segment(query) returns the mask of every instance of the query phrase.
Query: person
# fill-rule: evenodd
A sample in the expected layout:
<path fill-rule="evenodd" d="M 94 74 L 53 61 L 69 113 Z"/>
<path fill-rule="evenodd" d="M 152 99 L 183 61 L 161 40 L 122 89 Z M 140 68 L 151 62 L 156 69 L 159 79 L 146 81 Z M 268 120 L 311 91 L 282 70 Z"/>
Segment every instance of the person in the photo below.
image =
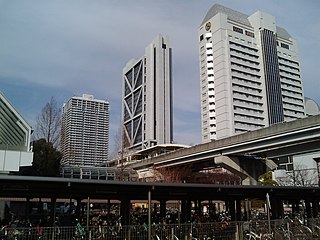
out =
<path fill-rule="evenodd" d="M 53 224 L 54 230 L 54 234 L 55 236 L 59 236 L 61 232 L 60 231 L 59 224 L 60 226 L 59 219 L 60 218 L 56 217 L 54 223 Z"/>
<path fill-rule="evenodd" d="M 36 235 L 37 239 L 42 239 L 43 229 L 41 223 L 41 219 L 37 222 L 36 227 Z"/>

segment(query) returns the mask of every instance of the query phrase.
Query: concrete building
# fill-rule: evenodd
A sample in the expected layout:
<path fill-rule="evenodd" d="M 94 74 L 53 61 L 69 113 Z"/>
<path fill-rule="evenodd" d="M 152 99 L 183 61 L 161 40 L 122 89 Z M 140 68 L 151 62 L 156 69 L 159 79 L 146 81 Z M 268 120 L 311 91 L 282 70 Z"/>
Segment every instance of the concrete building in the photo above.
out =
<path fill-rule="evenodd" d="M 62 118 L 62 130 L 61 149 L 63 156 L 62 161 L 62 165 L 85 166 L 97 166 L 103 164 L 105 164 L 108 159 L 109 133 L 109 102 L 105 100 L 97 100 L 91 95 L 83 94 L 82 98 L 77 96 L 71 98 L 63 107 Z"/>
<path fill-rule="evenodd" d="M 130 60 L 123 69 L 123 96 L 122 109 L 123 131 L 123 140 L 125 148 L 133 150 L 139 150 L 148 148 L 160 144 L 172 143 L 172 94 L 171 49 L 169 43 L 168 38 L 159 34 L 145 50 L 145 54 L 138 60 L 134 59 Z"/>
<path fill-rule="evenodd" d="M 31 139 L 32 128 L 17 111 L 5 96 L 0 92 L 0 173 L 8 173 L 11 171 L 19 171 L 19 168 L 23 166 L 32 166 L 33 156 L 32 148 L 30 143 Z"/>
<path fill-rule="evenodd" d="M 275 16 L 258 11 L 250 16 L 222 6 L 216 3 L 208 12 L 201 24 L 199 31 L 199 41 L 201 108 L 202 132 L 202 142 L 206 142 L 261 128 L 284 121 L 290 121 L 305 116 L 304 96 L 301 77 L 297 43 L 285 29 L 276 25 Z"/>

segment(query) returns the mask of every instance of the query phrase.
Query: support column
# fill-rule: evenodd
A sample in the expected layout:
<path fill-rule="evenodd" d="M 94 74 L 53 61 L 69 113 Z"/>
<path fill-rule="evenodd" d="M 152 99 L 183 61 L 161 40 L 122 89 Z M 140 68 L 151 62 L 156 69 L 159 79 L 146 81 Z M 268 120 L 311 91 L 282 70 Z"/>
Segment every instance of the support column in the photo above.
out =
<path fill-rule="evenodd" d="M 312 203 L 312 214 L 314 218 L 318 217 L 319 203 L 319 201 L 317 200 L 313 200 Z"/>
<path fill-rule="evenodd" d="M 190 200 L 187 200 L 186 203 L 186 222 L 191 222 L 191 216 L 192 204 Z"/>
<path fill-rule="evenodd" d="M 267 171 L 275 169 L 277 165 L 270 159 L 264 159 L 264 160 L 248 158 L 244 157 L 218 156 L 214 158 L 214 160 L 215 164 L 219 165 L 224 168 L 240 176 L 242 180 L 242 185 L 257 185 L 258 179 L 259 176 Z"/>
<path fill-rule="evenodd" d="M 229 204 L 230 205 L 229 201 L 225 200 L 224 203 L 225 201 L 225 211 L 229 211 L 227 212 L 231 211 L 229 210 L 230 208 Z M 219 211 L 219 213 L 220 213 L 220 212 Z"/>
<path fill-rule="evenodd" d="M 153 206 L 153 210 L 154 216 L 157 216 L 157 203 L 154 203 Z"/>
<path fill-rule="evenodd" d="M 180 217 L 181 215 L 181 223 L 186 223 L 187 221 L 187 200 L 181 200 L 180 205 L 181 213 Z"/>
<path fill-rule="evenodd" d="M 231 221 L 236 221 L 236 211 L 235 204 L 235 200 L 228 200 L 229 212 L 231 217 Z"/>
<path fill-rule="evenodd" d="M 195 200 L 195 204 L 196 208 L 195 211 L 199 217 L 200 216 L 201 216 L 202 213 L 201 200 Z"/>
<path fill-rule="evenodd" d="M 31 211 L 30 208 L 30 198 L 27 198 L 26 201 L 26 210 L 25 215 L 27 219 L 31 219 L 30 218 L 29 216 Z"/>
<path fill-rule="evenodd" d="M 279 199 L 271 198 L 270 197 L 271 213 L 271 219 L 278 219 L 283 217 L 284 213 L 283 205 L 283 201 Z"/>
<path fill-rule="evenodd" d="M 43 211 L 43 203 L 41 198 L 39 198 L 39 201 L 37 205 L 38 205 L 37 208 L 38 213 L 42 213 Z"/>
<path fill-rule="evenodd" d="M 215 219 L 217 209 L 216 208 L 216 204 L 211 201 L 213 200 L 209 200 L 209 215 L 211 220 Z"/>
<path fill-rule="evenodd" d="M 122 225 L 129 225 L 130 223 L 130 206 L 131 208 L 130 200 L 128 199 L 121 199 L 120 212 L 121 217 L 122 215 L 121 221 Z M 149 207 L 150 209 L 150 206 Z"/>
<path fill-rule="evenodd" d="M 251 201 L 249 199 L 245 199 L 244 202 L 244 217 L 245 219 L 243 220 L 249 221 L 251 218 Z"/>
<path fill-rule="evenodd" d="M 191 221 L 191 208 L 192 204 L 190 200 L 181 200 L 181 223 L 187 223 Z"/>
<path fill-rule="evenodd" d="M 76 199 L 77 204 L 76 209 L 76 219 L 77 217 L 80 221 L 81 217 L 81 210 L 80 212 L 81 208 L 81 199 Z M 70 207 L 71 209 L 71 204 Z"/>
<path fill-rule="evenodd" d="M 51 198 L 51 210 L 50 208 L 51 223 L 50 223 L 53 227 L 54 221 L 55 223 L 56 213 L 56 198 Z"/>
<path fill-rule="evenodd" d="M 151 213 L 151 200 L 152 198 L 151 189 L 149 189 L 148 194 L 148 240 L 151 240 L 151 235 L 152 237 L 151 230 L 152 230 L 151 227 L 152 222 Z"/>
<path fill-rule="evenodd" d="M 310 200 L 305 200 L 306 214 L 307 212 L 307 218 L 312 218 L 311 204 Z"/>
<path fill-rule="evenodd" d="M 292 203 L 292 214 L 295 215 L 297 213 L 299 213 L 299 206 L 300 200 L 294 200 Z"/>
<path fill-rule="evenodd" d="M 164 221 L 166 216 L 166 200 L 160 200 L 160 215 L 161 221 Z"/>
<path fill-rule="evenodd" d="M 238 199 L 234 201 L 236 201 L 236 221 L 241 221 L 241 201 L 242 200 Z"/>

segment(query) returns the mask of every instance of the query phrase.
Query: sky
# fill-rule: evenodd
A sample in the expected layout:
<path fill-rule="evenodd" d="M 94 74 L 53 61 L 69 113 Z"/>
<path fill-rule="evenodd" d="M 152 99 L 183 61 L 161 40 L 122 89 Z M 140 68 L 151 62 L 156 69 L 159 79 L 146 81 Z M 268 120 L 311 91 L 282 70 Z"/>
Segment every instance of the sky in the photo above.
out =
<path fill-rule="evenodd" d="M 313 99 L 320 105 L 319 69 L 320 65 L 320 25 L 320 0 L 224 0 L 218 1 L 204 0 L 40 0 L 0 0 L 0 90 L 31 126 L 35 128 L 36 118 L 52 97 L 56 98 L 59 107 L 73 96 L 81 96 L 85 93 L 93 95 L 97 99 L 107 99 L 110 104 L 110 153 L 113 149 L 114 137 L 120 127 L 121 115 L 122 70 L 128 61 L 133 58 L 138 59 L 144 55 L 145 48 L 159 33 L 168 36 L 173 52 L 173 135 L 174 142 L 184 144 L 193 145 L 201 142 L 200 98 L 198 39 L 198 28 L 209 9 L 217 3 L 249 15 L 259 10 L 275 16 L 277 25 L 285 28 L 298 42 L 302 76 L 305 96 Z"/>

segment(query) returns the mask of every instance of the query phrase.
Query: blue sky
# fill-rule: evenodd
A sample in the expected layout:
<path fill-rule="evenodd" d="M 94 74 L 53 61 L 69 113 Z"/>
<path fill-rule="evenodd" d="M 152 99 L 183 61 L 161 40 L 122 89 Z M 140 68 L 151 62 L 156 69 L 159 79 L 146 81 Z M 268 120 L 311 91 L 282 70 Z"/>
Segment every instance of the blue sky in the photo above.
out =
<path fill-rule="evenodd" d="M 298 40 L 305 95 L 320 103 L 319 71 L 320 41 L 320 0 L 267 0 L 223 0 L 219 1 L 199 0 L 57 0 L 0 0 L 0 90 L 28 122 L 34 127 L 36 116 L 40 114 L 42 107 L 50 100 L 51 96 L 55 97 L 60 106 L 72 96 L 86 93 L 94 95 L 98 99 L 107 99 L 110 103 L 110 149 L 112 153 L 113 137 L 120 125 L 121 111 L 121 91 L 122 69 L 131 58 L 140 58 L 144 53 L 145 48 L 158 33 L 168 35 L 173 51 L 174 141 L 183 144 L 197 144 L 201 142 L 200 119 L 198 41 L 198 28 L 210 7 L 217 3 L 249 15 L 259 10 L 275 15 L 277 25 L 285 28 L 292 36 Z"/>

